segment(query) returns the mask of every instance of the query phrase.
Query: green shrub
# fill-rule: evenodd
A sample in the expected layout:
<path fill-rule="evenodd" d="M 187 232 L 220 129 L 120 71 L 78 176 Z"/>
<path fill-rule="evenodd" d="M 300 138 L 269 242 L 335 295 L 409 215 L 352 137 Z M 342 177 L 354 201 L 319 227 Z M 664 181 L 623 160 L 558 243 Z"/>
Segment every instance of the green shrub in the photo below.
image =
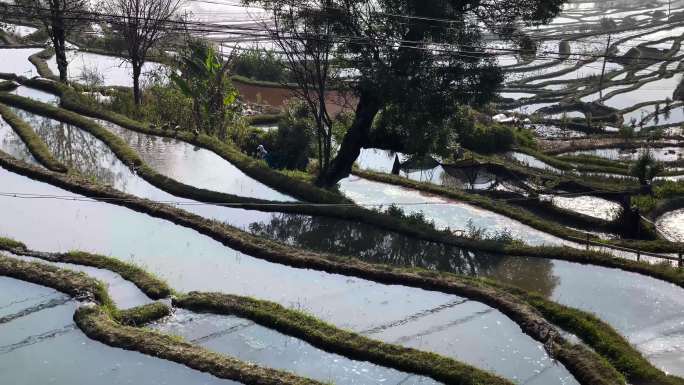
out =
<path fill-rule="evenodd" d="M 468 107 L 458 107 L 449 123 L 450 130 L 460 143 L 465 148 L 481 154 L 489 154 L 509 151 L 516 143 L 523 147 L 535 147 L 535 139 L 531 132 L 524 130 L 514 128 L 491 121 L 489 116 L 474 110 Z"/>
<path fill-rule="evenodd" d="M 244 51 L 235 59 L 233 71 L 238 75 L 257 80 L 273 82 L 282 82 L 287 81 L 287 70 L 282 61 L 277 57 L 273 51 L 262 50 L 258 49 Z"/>
<path fill-rule="evenodd" d="M 638 207 L 641 213 L 645 213 L 649 212 L 655 208 L 657 201 L 654 197 L 647 195 L 640 195 L 631 197 L 631 205 Z"/>
<path fill-rule="evenodd" d="M 306 108 L 302 103 L 292 103 L 286 107 L 285 113 L 278 122 L 278 130 L 265 131 L 252 127 L 245 129 L 243 133 L 239 138 L 233 135 L 232 139 L 244 153 L 255 156 L 257 147 L 262 144 L 268 152 L 267 163 L 273 168 L 293 170 L 306 170 L 314 143 L 314 125 Z"/>
<path fill-rule="evenodd" d="M 684 183 L 681 181 L 671 181 L 667 180 L 657 185 L 654 189 L 655 196 L 660 199 L 670 198 L 671 197 L 684 195 Z"/>
<path fill-rule="evenodd" d="M 143 102 L 141 106 L 136 106 L 131 91 L 122 89 L 111 92 L 111 103 L 107 104 L 108 109 L 126 116 L 153 123 L 159 126 L 167 125 L 171 127 L 179 126 L 184 130 L 192 130 L 196 129 L 192 109 L 192 100 L 181 92 L 175 84 L 165 81 L 166 77 L 160 74 L 160 76 L 151 76 L 143 89 Z"/>
<path fill-rule="evenodd" d="M 272 133 L 274 137 L 272 141 L 271 153 L 268 162 L 272 167 L 296 170 L 305 170 L 308 164 L 309 157 L 314 137 L 314 126 L 309 114 L 305 111 L 304 105 L 300 103 L 288 107 L 284 116 L 280 121 L 278 125 L 278 129 Z"/>
<path fill-rule="evenodd" d="M 630 169 L 630 174 L 639 179 L 639 182 L 643 185 L 650 184 L 654 177 L 664 170 L 662 163 L 657 160 L 649 150 L 644 151 Z"/>
<path fill-rule="evenodd" d="M 466 148 L 479 153 L 487 154 L 503 152 L 511 150 L 516 141 L 516 136 L 510 128 L 499 124 L 489 124 L 475 123 L 472 127 L 468 127 L 460 133 L 461 144 Z"/>

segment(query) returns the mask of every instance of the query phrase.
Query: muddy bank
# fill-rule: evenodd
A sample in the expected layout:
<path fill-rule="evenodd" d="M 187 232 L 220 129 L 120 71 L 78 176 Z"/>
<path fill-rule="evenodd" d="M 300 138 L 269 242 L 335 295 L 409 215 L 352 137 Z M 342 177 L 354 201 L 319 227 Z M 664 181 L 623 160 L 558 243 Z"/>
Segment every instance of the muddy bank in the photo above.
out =
<path fill-rule="evenodd" d="M 251 103 L 266 104 L 278 108 L 284 108 L 288 101 L 294 97 L 293 91 L 286 87 L 275 84 L 268 84 L 260 82 L 251 82 L 233 78 L 233 84 L 240 94 L 240 97 Z M 351 111 L 356 107 L 357 97 L 349 93 L 345 93 L 337 91 L 329 91 L 326 97 L 326 107 L 329 113 L 334 116 L 344 111 Z"/>

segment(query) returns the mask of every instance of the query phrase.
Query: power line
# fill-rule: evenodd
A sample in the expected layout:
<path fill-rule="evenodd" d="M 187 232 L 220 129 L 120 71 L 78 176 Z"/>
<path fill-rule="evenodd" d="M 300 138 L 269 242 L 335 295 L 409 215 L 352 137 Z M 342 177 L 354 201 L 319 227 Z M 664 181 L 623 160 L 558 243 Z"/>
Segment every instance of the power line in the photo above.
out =
<path fill-rule="evenodd" d="M 498 54 L 521 53 L 528 53 L 522 49 L 500 48 L 445 43 L 437 44 L 432 43 L 433 47 L 428 47 L 425 41 L 414 41 L 402 39 L 378 38 L 373 39 L 361 36 L 352 36 L 313 34 L 310 38 L 317 39 L 330 39 L 334 42 L 368 46 L 378 42 L 391 46 L 397 43 L 401 43 L 403 48 L 428 51 L 438 53 L 458 54 L 462 56 L 477 59 L 494 56 Z M 205 33 L 219 33 L 265 39 L 269 38 L 269 34 L 263 34 L 268 31 L 264 28 L 247 27 L 241 24 L 226 24 L 196 23 L 185 21 L 169 21 L 173 28 L 166 27 L 166 31 Z M 114 22 L 122 16 L 92 12 L 80 12 L 79 15 L 92 15 L 88 17 L 78 16 L 64 17 L 69 20 L 90 21 L 107 21 Z M 587 53 L 571 53 L 567 55 L 562 55 L 554 51 L 542 51 L 541 53 L 537 52 L 538 56 L 549 55 L 559 55 L 551 58 L 566 58 L 570 56 L 580 56 L 584 58 L 610 58 L 615 59 L 621 57 L 614 55 L 603 55 Z M 640 57 L 640 60 L 664 61 L 673 60 L 652 57 Z M 470 48 L 470 51 L 462 49 L 446 49 L 454 46 Z M 12 16 L 23 16 L 23 14 L 16 14 Z M 12 5 L 10 7 L 23 7 Z M 415 46 L 417 44 L 423 46 Z"/>

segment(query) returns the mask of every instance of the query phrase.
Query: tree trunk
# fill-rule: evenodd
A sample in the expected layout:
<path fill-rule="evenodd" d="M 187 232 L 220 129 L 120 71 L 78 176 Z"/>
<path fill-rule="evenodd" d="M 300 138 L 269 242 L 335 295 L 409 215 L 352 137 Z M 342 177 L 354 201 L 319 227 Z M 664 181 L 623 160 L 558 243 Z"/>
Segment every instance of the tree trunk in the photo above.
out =
<path fill-rule="evenodd" d="M 52 38 L 59 74 L 60 81 L 64 83 L 68 82 L 68 75 L 67 71 L 68 63 L 66 55 L 66 32 L 61 17 L 53 17 L 51 28 L 52 28 Z"/>
<path fill-rule="evenodd" d="M 131 62 L 133 69 L 133 88 L 135 104 L 139 107 L 142 103 L 142 97 L 140 87 L 140 77 L 142 65 L 139 60 L 132 60 Z"/>
<path fill-rule="evenodd" d="M 325 170 L 322 169 L 316 182 L 318 186 L 327 188 L 335 186 L 337 182 L 346 177 L 351 173 L 352 167 L 359 155 L 361 149 L 367 142 L 371 127 L 374 119 L 380 109 L 380 104 L 376 99 L 367 97 L 362 94 L 358 103 L 353 124 L 346 133 L 336 157 L 332 161 L 329 168 Z"/>

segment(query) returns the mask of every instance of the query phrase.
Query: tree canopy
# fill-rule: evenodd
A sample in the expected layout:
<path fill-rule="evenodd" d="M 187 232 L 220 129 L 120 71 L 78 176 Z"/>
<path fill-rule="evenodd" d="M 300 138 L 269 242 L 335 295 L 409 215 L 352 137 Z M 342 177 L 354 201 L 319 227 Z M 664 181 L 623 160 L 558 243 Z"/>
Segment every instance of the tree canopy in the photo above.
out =
<path fill-rule="evenodd" d="M 564 0 L 339 0 L 243 0 L 248 4 L 259 5 L 273 12 L 279 22 L 280 36 L 301 36 L 301 30 L 318 30 L 309 25 L 321 23 L 321 18 L 335 23 L 332 35 L 309 34 L 308 38 L 313 41 L 324 39 L 334 41 L 335 65 L 340 69 L 352 70 L 354 77 L 348 84 L 358 99 L 355 111 L 355 118 L 330 166 L 321 172 L 317 183 L 323 186 L 331 186 L 348 174 L 362 147 L 379 145 L 371 141 L 374 124 L 379 113 L 391 114 L 391 120 L 385 116 L 384 122 L 401 126 L 400 133 L 406 138 L 423 138 L 442 128 L 459 105 L 483 105 L 493 98 L 503 79 L 494 54 L 503 41 L 510 41 L 513 48 L 523 46 L 527 51 L 530 41 L 521 31 L 523 26 L 547 22 L 560 11 Z M 281 21 L 289 17 L 288 23 Z"/>

